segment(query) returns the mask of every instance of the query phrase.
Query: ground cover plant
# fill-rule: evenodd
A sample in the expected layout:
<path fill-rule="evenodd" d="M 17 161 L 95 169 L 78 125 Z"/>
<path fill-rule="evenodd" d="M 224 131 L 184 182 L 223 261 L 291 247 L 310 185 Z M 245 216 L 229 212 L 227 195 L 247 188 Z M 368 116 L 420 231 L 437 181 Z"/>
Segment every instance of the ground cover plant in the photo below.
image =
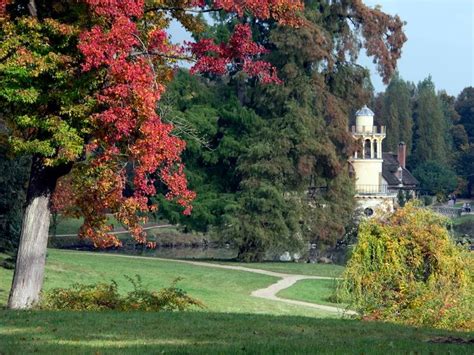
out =
<path fill-rule="evenodd" d="M 133 286 L 133 290 L 123 295 L 119 294 L 118 285 L 113 279 L 110 283 L 101 282 L 93 284 L 82 284 L 76 283 L 68 288 L 55 288 L 42 295 L 39 307 L 41 309 L 51 310 L 102 311 L 106 310 L 129 311 L 183 311 L 193 307 L 203 308 L 204 304 L 198 300 L 191 297 L 182 289 L 177 287 L 178 278 L 170 286 L 157 291 L 151 291 L 144 287 L 140 276 L 136 274 L 136 278 L 126 277 Z"/>
<path fill-rule="evenodd" d="M 349 307 L 356 310 L 366 319 L 381 320 L 421 326 L 431 326 L 440 328 L 473 330 L 474 326 L 474 316 L 472 305 L 474 300 L 473 257 L 462 248 L 456 246 L 446 227 L 449 220 L 427 209 L 420 208 L 412 202 L 388 217 L 375 218 L 364 221 L 360 226 L 357 245 L 343 275 L 344 279 L 340 287 L 340 296 L 349 303 Z"/>

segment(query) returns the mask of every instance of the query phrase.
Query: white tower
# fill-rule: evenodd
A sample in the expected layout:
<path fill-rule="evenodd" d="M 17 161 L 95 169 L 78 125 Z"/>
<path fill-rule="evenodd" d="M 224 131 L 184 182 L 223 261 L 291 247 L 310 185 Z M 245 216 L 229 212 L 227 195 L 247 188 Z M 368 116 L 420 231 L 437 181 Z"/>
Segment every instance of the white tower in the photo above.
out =
<path fill-rule="evenodd" d="M 382 166 L 383 162 L 382 153 L 382 142 L 386 135 L 386 131 L 385 126 L 374 126 L 374 113 L 366 106 L 356 112 L 356 125 L 352 127 L 351 133 L 359 146 L 350 160 L 352 166 L 355 174 L 355 179 L 356 197 L 360 204 L 365 210 L 366 214 L 370 215 L 378 207 L 385 204 L 389 209 L 393 209 L 393 195 L 388 193 L 386 186 L 383 182 L 382 173 Z"/>

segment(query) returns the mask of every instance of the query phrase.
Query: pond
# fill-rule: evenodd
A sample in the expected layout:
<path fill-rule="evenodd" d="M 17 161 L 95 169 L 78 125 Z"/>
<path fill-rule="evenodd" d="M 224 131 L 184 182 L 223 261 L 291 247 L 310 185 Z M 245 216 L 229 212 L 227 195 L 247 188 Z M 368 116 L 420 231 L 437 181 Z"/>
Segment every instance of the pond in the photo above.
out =
<path fill-rule="evenodd" d="M 131 255 L 137 255 L 150 257 L 154 257 L 176 259 L 204 259 L 227 260 L 236 258 L 237 254 L 237 250 L 232 248 L 218 248 L 210 247 L 206 248 L 200 247 L 158 247 L 160 248 L 150 249 L 141 248 L 131 249 L 132 248 L 123 249 L 108 250 L 105 252 L 113 253 Z"/>

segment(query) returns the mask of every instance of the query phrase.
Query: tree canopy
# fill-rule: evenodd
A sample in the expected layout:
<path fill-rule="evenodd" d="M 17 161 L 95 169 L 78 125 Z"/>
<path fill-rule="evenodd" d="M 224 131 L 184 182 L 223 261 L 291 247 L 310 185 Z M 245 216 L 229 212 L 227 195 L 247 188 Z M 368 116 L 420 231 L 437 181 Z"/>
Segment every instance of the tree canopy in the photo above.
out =
<path fill-rule="evenodd" d="M 354 63 L 358 49 L 365 39 L 358 37 L 346 20 L 341 20 L 341 14 L 352 17 L 356 3 L 329 3 L 322 1 L 306 1 L 304 13 L 304 25 L 294 28 L 283 28 L 270 21 L 262 21 L 248 18 L 256 42 L 270 51 L 265 57 L 276 69 L 281 81 L 278 85 L 261 86 L 248 76 L 231 73 L 225 79 L 209 75 L 207 80 L 199 82 L 181 73 L 169 88 L 168 94 L 176 98 L 184 120 L 198 131 L 197 120 L 204 126 L 211 125 L 204 136 L 210 145 L 199 150 L 192 136 L 187 139 L 190 149 L 184 156 L 192 187 L 195 178 L 198 195 L 194 210 L 202 218 L 180 217 L 165 206 L 164 215 L 178 218 L 191 228 L 208 229 L 202 222 L 215 223 L 221 237 L 238 245 L 240 258 L 247 260 L 260 260 L 267 251 L 297 250 L 306 242 L 318 243 L 321 247 L 334 244 L 337 238 L 341 237 L 354 206 L 352 184 L 347 172 L 347 159 L 352 149 L 353 141 L 347 130 L 349 115 L 369 100 L 371 88 L 367 71 Z M 229 37 L 234 23 L 225 16 L 215 16 L 213 24 L 203 32 L 218 41 Z M 354 20 L 358 27 L 370 26 L 357 16 Z M 386 21 L 391 19 L 377 10 L 374 14 L 380 15 Z M 208 99 L 211 92 L 218 100 Z"/>
<path fill-rule="evenodd" d="M 262 99 L 250 101 L 258 114 L 269 118 L 268 132 L 281 129 L 290 131 L 289 139 L 279 140 L 278 155 L 289 154 L 290 161 L 281 160 L 284 169 L 290 163 L 304 167 L 310 154 L 328 163 L 321 173 L 324 179 L 338 174 L 344 167 L 336 152 L 347 153 L 346 138 L 341 129 L 348 111 L 343 102 L 345 98 L 357 99 L 362 93 L 352 88 L 363 87 L 361 71 L 354 63 L 359 48 L 363 46 L 374 59 L 384 80 L 388 81 L 394 70 L 405 40 L 400 19 L 364 5 L 361 0 L 343 1 L 308 1 L 306 13 L 302 1 L 268 1 L 260 0 L 230 1 L 86 0 L 80 1 L 0 0 L 0 72 L 1 120 L 6 124 L 9 144 L 12 151 L 33 156 L 21 241 L 10 302 L 11 307 L 28 307 L 37 297 L 43 274 L 51 195 L 55 190 L 57 180 L 66 174 L 72 201 L 70 214 L 85 217 L 80 233 L 101 247 L 121 245 L 106 223 L 106 212 L 112 212 L 139 242 L 145 242 L 145 235 L 140 226 L 145 214 L 157 209 L 149 198 L 157 193 L 157 185 L 164 190 L 165 197 L 178 203 L 185 214 L 190 213 L 195 195 L 188 187 L 181 156 L 186 143 L 175 134 L 175 125 L 159 116 L 160 101 L 174 73 L 173 69 L 178 60 L 193 60 L 192 73 L 204 73 L 209 77 L 228 73 L 236 84 L 242 78 L 237 96 L 242 99 L 247 87 L 256 88 L 255 83 L 281 84 L 282 78 L 292 80 L 292 70 L 297 79 L 313 88 L 310 96 L 290 85 L 262 92 Z M 229 27 L 229 34 L 225 41 L 198 35 L 206 27 L 201 16 L 204 12 L 220 13 Z M 173 18 L 199 37 L 195 43 L 172 44 L 166 31 Z M 330 144 L 330 151 L 305 145 L 312 143 L 308 135 L 319 132 L 313 128 L 305 131 L 304 126 L 314 113 L 325 128 L 325 144 Z M 240 188 L 252 185 L 252 162 L 248 162 Z M 298 184 L 304 175 L 291 173 L 280 177 L 282 183 Z M 297 113 L 300 99 L 308 100 L 300 112 L 301 122 L 290 122 L 291 111 Z M 294 32 L 286 32 L 285 27 L 294 28 L 298 42 L 294 49 L 284 38 Z M 283 57 L 272 57 L 269 53 L 273 48 L 294 57 L 286 66 Z M 309 38 L 313 42 L 298 60 L 295 50 L 303 48 Z M 270 97 L 273 91 L 277 95 L 273 112 Z M 260 162 L 269 165 L 264 155 L 260 155 Z M 35 252 L 34 257 L 27 253 L 32 247 Z"/>

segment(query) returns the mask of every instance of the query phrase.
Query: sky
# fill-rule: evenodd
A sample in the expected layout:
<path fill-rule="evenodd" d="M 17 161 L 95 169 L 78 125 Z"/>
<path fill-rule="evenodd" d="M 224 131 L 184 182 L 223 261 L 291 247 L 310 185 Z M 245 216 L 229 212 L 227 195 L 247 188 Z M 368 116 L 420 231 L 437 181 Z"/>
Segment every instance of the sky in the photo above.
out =
<path fill-rule="evenodd" d="M 381 5 L 383 11 L 393 15 L 398 14 L 403 21 L 408 22 L 404 27 L 408 40 L 403 47 L 402 56 L 398 63 L 398 70 L 402 78 L 416 83 L 431 75 L 437 90 L 446 90 L 448 94 L 457 96 L 466 86 L 474 86 L 474 0 L 363 0 L 368 6 Z M 385 87 L 376 71 L 371 59 L 362 54 L 358 62 L 371 70 L 371 79 L 376 91 L 383 91 Z"/>
<path fill-rule="evenodd" d="M 398 71 L 403 79 L 417 83 L 430 75 L 438 90 L 446 90 L 448 94 L 456 96 L 467 86 L 474 86 L 474 0 L 362 0 L 369 6 L 381 5 L 383 11 L 393 15 L 398 14 L 401 19 L 407 23 L 404 29 L 408 39 L 403 48 L 401 58 L 398 63 Z M 377 92 L 384 91 L 385 87 L 374 66 L 371 59 L 366 57 L 362 51 L 358 63 L 367 67 L 371 70 L 371 80 Z M 173 24 L 170 31 L 173 41 L 180 42 L 191 39 L 179 25 Z"/>

